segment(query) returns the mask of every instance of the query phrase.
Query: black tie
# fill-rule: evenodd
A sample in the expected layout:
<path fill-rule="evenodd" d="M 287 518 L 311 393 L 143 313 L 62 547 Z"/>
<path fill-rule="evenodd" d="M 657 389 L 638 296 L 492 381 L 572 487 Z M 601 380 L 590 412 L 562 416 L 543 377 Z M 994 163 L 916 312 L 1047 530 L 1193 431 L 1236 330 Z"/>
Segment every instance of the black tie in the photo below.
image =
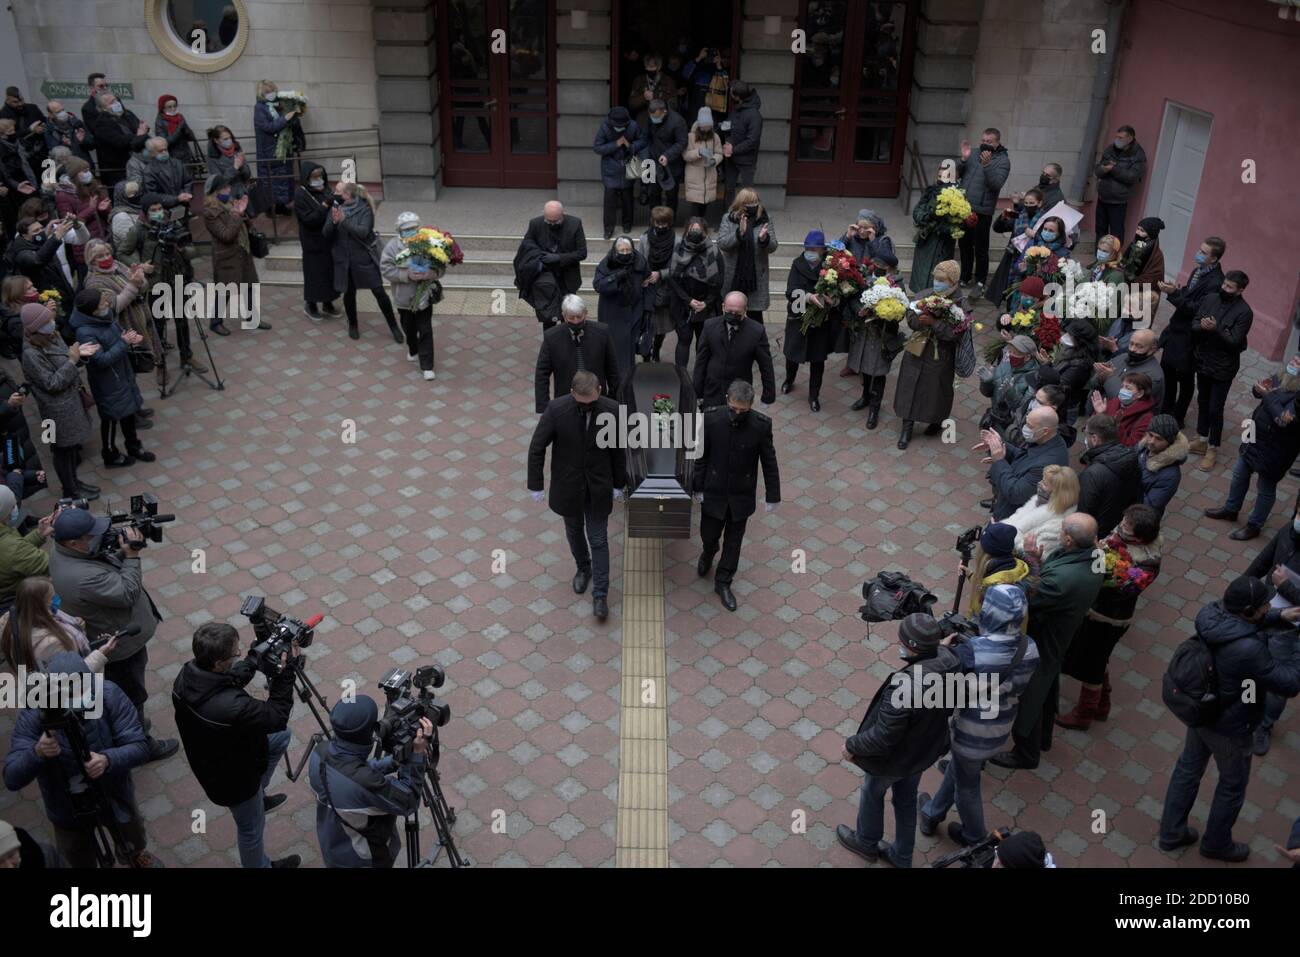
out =
<path fill-rule="evenodd" d="M 577 369 L 584 372 L 587 368 L 582 342 L 584 338 L 583 332 L 572 333 L 573 342 L 575 346 Z"/>
<path fill-rule="evenodd" d="M 737 327 L 737 326 L 729 322 L 726 325 L 728 342 L 730 343 L 734 337 Z"/>

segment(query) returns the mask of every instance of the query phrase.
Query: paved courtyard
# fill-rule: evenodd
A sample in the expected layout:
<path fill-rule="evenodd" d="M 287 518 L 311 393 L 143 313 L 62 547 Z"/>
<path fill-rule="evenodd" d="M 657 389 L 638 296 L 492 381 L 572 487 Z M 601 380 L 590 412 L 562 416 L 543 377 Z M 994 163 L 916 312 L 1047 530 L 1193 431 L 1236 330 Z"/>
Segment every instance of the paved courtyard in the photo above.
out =
<path fill-rule="evenodd" d="M 134 491 L 151 490 L 178 519 L 146 554 L 146 583 L 166 618 L 151 646 L 150 712 L 157 733 L 176 734 L 168 690 L 199 623 L 227 619 L 251 635 L 238 611 L 242 594 L 263 593 L 269 605 L 299 617 L 327 614 L 308 653 L 311 675 L 332 704 L 346 678 L 371 695 L 386 670 L 435 661 L 446 667 L 453 720 L 443 731 L 441 769 L 462 850 L 483 866 L 610 866 L 614 863 L 619 743 L 622 515 L 612 520 L 612 616 L 601 626 L 568 584 L 573 571 L 560 520 L 526 494 L 524 458 L 533 425 L 531 379 L 539 332 L 533 319 L 480 314 L 436 317 L 438 380 L 426 384 L 376 316 L 363 316 L 363 340 L 348 341 L 342 320 L 312 325 L 301 313 L 294 289 L 263 289 L 263 309 L 276 328 L 212 341 L 228 389 L 218 394 L 193 381 L 156 407 L 156 429 L 143 435 L 159 461 L 104 475 L 87 474 L 120 504 Z M 907 569 L 951 603 L 958 532 L 980 521 L 983 468 L 970 450 L 982 400 L 971 382 L 958 385 L 958 442 L 919 438 L 901 454 L 888 402 L 880 431 L 865 432 L 865 415 L 848 412 L 859 385 L 838 377 L 830 369 L 820 416 L 807 412 L 806 380 L 766 411 L 776 419 L 784 501 L 776 513 L 752 519 L 736 588 L 740 610 L 729 615 L 694 570 L 697 544 L 677 541 L 666 546 L 664 622 L 669 680 L 668 771 L 669 858 L 678 866 L 860 866 L 832 837 L 836 823 L 852 823 L 860 774 L 839 760 L 840 746 L 895 663 L 892 624 L 867 627 L 857 616 L 860 582 L 885 566 Z M 1114 663 L 1115 709 L 1089 733 L 1063 732 L 1037 772 L 988 770 L 984 793 L 990 825 L 1038 830 L 1061 866 L 1216 866 L 1191 853 L 1163 854 L 1152 842 L 1182 726 L 1159 703 L 1159 675 L 1200 606 L 1243 569 L 1261 542 L 1237 544 L 1199 512 L 1223 496 L 1236 443 L 1211 478 L 1190 467 L 1165 525 L 1166 561 Z M 231 816 L 207 802 L 181 756 L 136 772 L 137 789 L 155 851 L 170 866 L 237 865 Z M 1279 866 L 1272 842 L 1284 839 L 1299 811 L 1300 740 L 1292 707 L 1277 729 L 1271 754 L 1257 761 L 1236 836 L 1252 845 L 1251 866 Z M 290 802 L 268 818 L 267 850 L 320 865 L 310 790 L 276 777 Z M 20 794 L 0 793 L 0 817 L 48 835 L 35 785 Z M 295 761 L 317 727 L 300 703 L 292 721 Z M 918 837 L 918 864 L 954 849 L 947 841 Z M 1285 519 L 1296 481 L 1285 479 L 1268 535 Z M 1211 770 L 1192 818 L 1202 824 L 1215 774 Z M 1237 388 L 1229 420 L 1249 413 L 1247 390 Z M 1266 367 L 1253 353 L 1241 381 L 1253 381 Z M 196 808 L 209 815 L 203 834 L 191 827 Z M 806 555 L 806 572 L 791 572 L 795 549 Z M 1098 811 L 1106 812 L 1104 834 L 1092 829 Z M 922 786 L 932 791 L 940 776 L 931 769 Z M 199 548 L 207 571 L 192 571 Z M 1066 679 L 1067 708 L 1078 685 Z M 0 714 L 6 742 L 13 718 Z"/>

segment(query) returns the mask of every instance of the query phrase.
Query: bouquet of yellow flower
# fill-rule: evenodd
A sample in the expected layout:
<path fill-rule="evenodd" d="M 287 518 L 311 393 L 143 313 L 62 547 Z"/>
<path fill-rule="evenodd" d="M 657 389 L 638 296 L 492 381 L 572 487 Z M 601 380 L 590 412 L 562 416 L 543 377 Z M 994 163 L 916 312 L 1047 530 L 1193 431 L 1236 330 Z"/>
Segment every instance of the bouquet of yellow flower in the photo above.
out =
<path fill-rule="evenodd" d="M 461 257 L 454 239 L 450 233 L 431 227 L 423 227 L 412 236 L 403 240 L 404 246 L 393 258 L 396 263 L 409 269 L 426 272 L 430 278 L 420 281 L 412 302 L 418 303 L 423 301 L 426 294 L 435 287 L 448 266 L 459 264 Z"/>
<path fill-rule="evenodd" d="M 956 186 L 948 186 L 941 190 L 936 202 L 935 213 L 938 218 L 947 222 L 951 226 L 950 233 L 954 239 L 960 239 L 964 234 L 964 227 L 968 225 L 973 212 L 970 204 L 963 190 Z"/>
<path fill-rule="evenodd" d="M 49 289 L 39 293 L 38 298 L 38 302 L 50 309 L 57 316 L 63 315 L 63 306 L 61 294 L 57 290 Z"/>
<path fill-rule="evenodd" d="M 1036 322 L 1036 314 L 1032 311 L 1019 310 L 1012 315 L 1010 324 L 1014 330 L 1021 330 L 1025 331 L 1032 330 Z"/>

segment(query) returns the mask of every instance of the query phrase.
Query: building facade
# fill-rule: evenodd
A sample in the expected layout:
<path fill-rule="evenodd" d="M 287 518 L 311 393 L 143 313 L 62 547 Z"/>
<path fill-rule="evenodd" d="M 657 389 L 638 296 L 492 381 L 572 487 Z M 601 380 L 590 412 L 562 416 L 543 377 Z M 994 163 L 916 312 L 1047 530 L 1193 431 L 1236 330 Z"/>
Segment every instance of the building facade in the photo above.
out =
<path fill-rule="evenodd" d="M 55 95 L 81 102 L 86 73 L 99 69 L 124 90 L 129 108 L 151 120 L 160 94 L 175 94 L 196 131 L 219 121 L 250 137 L 254 83 L 264 77 L 308 94 L 312 156 L 336 173 L 344 157 L 355 158 L 360 180 L 382 183 L 386 198 L 434 201 L 445 187 L 547 188 L 572 205 L 599 205 L 601 189 L 592 141 L 609 108 L 625 100 L 648 49 L 691 63 L 705 48 L 760 95 L 765 123 L 755 183 L 770 207 L 782 208 L 790 196 L 907 197 L 934 176 L 939 162 L 990 125 L 999 128 L 1013 164 L 1003 196 L 1036 184 L 1043 163 L 1060 162 L 1067 199 L 1084 206 L 1087 231 L 1095 185 L 1089 169 L 1118 124 L 1134 125 L 1151 163 L 1129 211 L 1129 233 L 1142 215 L 1160 215 L 1170 225 L 1163 243 L 1171 276 L 1185 276 L 1203 234 L 1216 231 L 1229 242 L 1227 266 L 1248 271 L 1257 319 L 1251 345 L 1273 356 L 1285 347 L 1300 285 L 1283 218 L 1289 157 L 1300 143 L 1299 107 L 1289 93 L 1300 87 L 1300 24 L 1289 0 L 950 0 L 656 0 L 12 0 L 11 11 L 19 54 L 0 66 L 34 103 Z M 208 49 L 194 51 L 194 29 L 202 29 Z M 1253 182 L 1242 181 L 1245 161 L 1251 161 Z M 693 121 L 698 97 L 682 108 Z"/>

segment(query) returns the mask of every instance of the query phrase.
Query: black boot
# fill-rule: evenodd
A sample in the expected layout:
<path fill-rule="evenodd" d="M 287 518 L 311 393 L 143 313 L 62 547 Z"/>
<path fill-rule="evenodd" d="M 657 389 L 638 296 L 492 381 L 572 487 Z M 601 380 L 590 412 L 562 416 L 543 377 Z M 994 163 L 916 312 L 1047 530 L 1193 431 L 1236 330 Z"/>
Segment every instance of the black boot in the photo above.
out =
<path fill-rule="evenodd" d="M 387 323 L 393 338 L 396 343 L 401 344 L 405 342 L 403 335 L 395 319 L 391 317 L 386 317 Z"/>
<path fill-rule="evenodd" d="M 867 408 L 870 404 L 870 379 L 864 375 L 863 380 L 863 389 L 861 397 L 851 406 L 851 410 L 857 412 Z"/>
<path fill-rule="evenodd" d="M 898 450 L 905 450 L 911 441 L 914 424 L 911 420 L 904 422 L 900 434 L 897 445 Z"/>
<path fill-rule="evenodd" d="M 356 320 L 350 319 L 347 326 L 349 337 L 354 340 L 358 340 L 360 337 L 358 324 Z"/>
<path fill-rule="evenodd" d="M 152 462 L 156 461 L 156 455 L 144 449 L 142 445 L 137 444 L 134 446 L 128 445 L 127 450 L 128 456 L 136 460 L 144 462 Z"/>
<path fill-rule="evenodd" d="M 102 457 L 105 468 L 112 469 L 127 467 L 135 463 L 135 459 L 129 455 L 124 455 L 115 448 L 111 448 L 102 450 Z"/>
<path fill-rule="evenodd" d="M 878 424 L 880 408 L 878 404 L 873 404 L 869 407 L 866 427 L 869 431 L 877 428 Z"/>

